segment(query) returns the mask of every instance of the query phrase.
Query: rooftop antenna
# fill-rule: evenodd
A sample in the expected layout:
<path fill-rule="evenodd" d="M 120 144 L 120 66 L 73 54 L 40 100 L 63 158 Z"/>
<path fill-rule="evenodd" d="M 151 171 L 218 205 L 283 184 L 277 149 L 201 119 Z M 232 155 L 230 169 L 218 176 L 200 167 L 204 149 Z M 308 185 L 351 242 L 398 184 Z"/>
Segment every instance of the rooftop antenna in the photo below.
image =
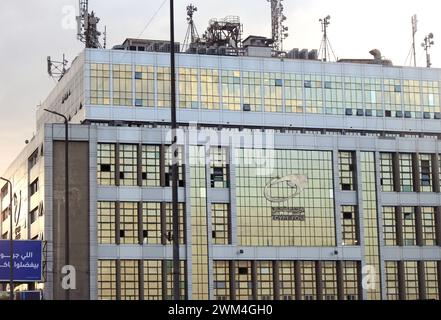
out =
<path fill-rule="evenodd" d="M 200 38 L 196 27 L 193 19 L 194 13 L 198 11 L 197 7 L 192 4 L 191 4 L 187 6 L 187 17 L 188 27 L 186 35 L 183 46 L 183 50 L 186 51 L 188 48 L 190 44 L 196 43 L 200 41 Z"/>
<path fill-rule="evenodd" d="M 107 45 L 107 26 L 104 27 L 103 38 L 103 49 L 106 49 Z"/>
<path fill-rule="evenodd" d="M 101 18 L 96 17 L 94 12 L 88 13 L 88 0 L 79 0 L 79 16 L 77 16 L 77 38 L 85 44 L 86 48 L 102 48 L 98 38 L 101 36 L 101 32 L 98 31 L 97 26 Z"/>
<path fill-rule="evenodd" d="M 283 52 L 283 41 L 289 36 L 288 31 L 288 27 L 285 26 L 285 22 L 287 19 L 283 12 L 284 12 L 284 7 L 282 3 L 285 0 L 266 0 L 271 3 L 272 32 L 273 48 L 276 55 L 281 55 Z"/>
<path fill-rule="evenodd" d="M 63 53 L 63 57 L 62 61 L 56 61 L 52 60 L 50 56 L 47 57 L 47 69 L 48 75 L 54 79 L 55 80 L 60 81 L 63 77 L 67 71 L 66 67 L 68 63 L 69 62 L 65 59 L 65 55 Z"/>
<path fill-rule="evenodd" d="M 418 21 L 416 13 L 415 15 L 413 15 L 411 20 L 412 22 L 412 39 L 413 37 L 412 49 L 414 65 L 415 68 L 417 66 L 416 49 L 416 45 L 415 36 L 418 30 Z"/>
<path fill-rule="evenodd" d="M 424 43 L 423 41 L 422 46 L 423 47 L 426 53 L 426 62 L 427 68 L 430 68 L 432 64 L 431 61 L 431 57 L 429 51 L 430 48 L 435 44 L 433 40 L 434 36 L 433 33 L 429 33 L 424 39 Z"/>
<path fill-rule="evenodd" d="M 324 18 L 319 20 L 321 23 L 323 36 L 319 52 L 319 56 L 321 56 L 321 60 L 325 62 L 330 61 L 331 61 L 331 52 L 336 61 L 336 57 L 328 37 L 327 31 L 328 27 L 330 24 L 330 19 L 331 19 L 330 15 L 329 15 Z"/>

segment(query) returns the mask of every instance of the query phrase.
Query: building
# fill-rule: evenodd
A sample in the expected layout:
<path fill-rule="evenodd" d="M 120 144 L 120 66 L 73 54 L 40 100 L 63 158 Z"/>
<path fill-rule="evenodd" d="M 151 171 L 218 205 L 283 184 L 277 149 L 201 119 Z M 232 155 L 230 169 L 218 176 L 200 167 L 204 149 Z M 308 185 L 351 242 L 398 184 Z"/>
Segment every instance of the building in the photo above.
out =
<path fill-rule="evenodd" d="M 304 60 L 272 57 L 262 41 L 248 39 L 247 52 L 255 52 L 257 56 L 232 56 L 182 53 L 177 55 L 178 119 L 180 126 L 180 179 L 182 296 L 189 299 L 281 299 L 285 300 L 342 299 L 439 299 L 441 274 L 441 107 L 440 102 L 441 70 L 390 66 L 379 63 L 336 63 L 307 60 L 308 51 Z M 73 299 L 169 299 L 172 295 L 171 197 L 169 155 L 170 91 L 169 53 L 129 50 L 84 49 L 37 112 L 37 133 L 4 175 L 13 182 L 20 209 L 14 236 L 23 239 L 43 239 L 46 244 L 45 282 L 28 286 L 43 290 L 45 299 L 64 299 L 60 283 L 64 254 L 63 214 L 64 210 L 64 128 L 59 119 L 43 110 L 47 108 L 65 114 L 70 120 L 70 161 L 71 263 L 77 270 L 77 289 L 70 294 Z M 8 238 L 8 209 L 1 214 L 1 236 Z M 1 201 L 3 210 L 8 205 L 7 187 L 1 184 Z"/>

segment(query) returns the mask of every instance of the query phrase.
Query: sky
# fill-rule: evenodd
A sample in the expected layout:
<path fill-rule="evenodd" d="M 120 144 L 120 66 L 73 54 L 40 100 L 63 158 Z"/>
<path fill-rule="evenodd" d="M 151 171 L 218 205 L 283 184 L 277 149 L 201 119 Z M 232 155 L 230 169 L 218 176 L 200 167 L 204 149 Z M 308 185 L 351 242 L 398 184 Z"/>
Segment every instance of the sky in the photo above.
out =
<path fill-rule="evenodd" d="M 46 73 L 46 57 L 50 56 L 59 61 L 64 53 L 71 62 L 84 46 L 76 39 L 76 30 L 71 21 L 73 10 L 78 10 L 78 0 L 0 0 L 0 9 L 0 174 L 4 173 L 8 166 L 25 146 L 25 141 L 35 134 L 35 116 L 36 106 L 43 101 L 56 84 Z M 425 66 L 425 55 L 420 43 L 430 31 L 435 35 L 435 45 L 432 49 L 433 67 L 441 68 L 441 44 L 437 46 L 437 37 L 441 37 L 441 25 L 437 19 L 441 8 L 441 2 L 437 0 L 285 0 L 284 4 L 290 36 L 284 43 L 284 49 L 297 48 L 319 49 L 322 35 L 319 19 L 330 15 L 329 38 L 337 58 L 371 58 L 369 51 L 374 48 L 380 49 L 385 58 L 390 59 L 397 65 L 404 65 L 411 46 L 411 16 L 418 14 L 417 53 L 418 66 Z M 101 19 L 101 28 L 107 25 L 108 37 L 108 47 L 122 43 L 126 37 L 169 39 L 169 0 L 89 0 L 89 9 L 95 11 Z M 222 18 L 228 15 L 240 16 L 244 29 L 244 35 L 262 35 L 270 37 L 271 33 L 270 4 L 265 0 L 175 0 L 176 40 L 183 42 L 187 28 L 185 7 L 191 2 L 199 8 L 194 17 L 200 35 L 207 28 L 209 18 Z"/>

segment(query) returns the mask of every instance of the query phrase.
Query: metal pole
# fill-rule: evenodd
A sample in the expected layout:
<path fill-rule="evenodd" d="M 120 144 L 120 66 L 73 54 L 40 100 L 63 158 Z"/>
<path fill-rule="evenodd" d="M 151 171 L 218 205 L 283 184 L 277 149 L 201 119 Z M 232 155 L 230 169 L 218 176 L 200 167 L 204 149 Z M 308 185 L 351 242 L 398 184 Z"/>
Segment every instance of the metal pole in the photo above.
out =
<path fill-rule="evenodd" d="M 63 118 L 65 121 L 65 266 L 70 266 L 70 236 L 69 232 L 70 228 L 69 223 L 69 134 L 68 136 L 69 130 L 69 123 L 68 118 L 64 115 L 57 112 L 46 109 L 43 110 Z M 65 299 L 70 301 L 70 290 L 65 290 Z"/>
<path fill-rule="evenodd" d="M 14 290 L 13 271 L 14 266 L 13 259 L 14 252 L 13 249 L 13 222 L 12 203 L 13 199 L 12 194 L 13 190 L 12 189 L 12 182 L 9 180 L 2 177 L 0 179 L 6 182 L 9 186 L 9 196 L 10 200 L 9 207 L 9 212 L 10 226 L 9 230 L 10 236 L 9 234 L 10 242 L 10 300 L 14 300 Z"/>
<path fill-rule="evenodd" d="M 172 144 L 171 148 L 172 154 L 172 210 L 173 232 L 173 292 L 174 300 L 180 300 L 180 263 L 179 240 L 179 218 L 178 195 L 178 158 L 177 135 L 176 97 L 176 76 L 175 53 L 175 48 L 174 44 L 175 40 L 174 29 L 174 1 L 170 0 L 170 46 L 171 78 L 171 115 L 172 137 Z"/>

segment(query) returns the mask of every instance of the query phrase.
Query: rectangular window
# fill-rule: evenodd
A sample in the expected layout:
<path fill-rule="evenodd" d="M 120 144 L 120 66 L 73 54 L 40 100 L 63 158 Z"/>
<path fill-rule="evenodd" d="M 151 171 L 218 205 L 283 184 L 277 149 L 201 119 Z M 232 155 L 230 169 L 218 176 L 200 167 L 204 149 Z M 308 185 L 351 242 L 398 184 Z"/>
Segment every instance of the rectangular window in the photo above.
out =
<path fill-rule="evenodd" d="M 116 260 L 98 260 L 98 300 L 116 300 L 117 296 L 116 281 Z"/>
<path fill-rule="evenodd" d="M 33 154 L 29 157 L 28 162 L 28 169 L 31 170 L 37 163 L 38 161 L 39 151 L 38 149 L 33 152 Z"/>
<path fill-rule="evenodd" d="M 98 244 L 116 244 L 115 231 L 116 219 L 115 204 L 114 202 L 98 202 L 97 212 L 98 222 Z"/>
<path fill-rule="evenodd" d="M 162 287 L 163 280 L 162 277 L 162 260 L 144 260 L 144 300 L 163 300 Z"/>
<path fill-rule="evenodd" d="M 98 144 L 97 157 L 97 176 L 98 184 L 108 186 L 115 185 L 115 144 Z"/>
<path fill-rule="evenodd" d="M 432 164 L 431 155 L 429 154 L 420 154 L 419 157 L 420 173 L 421 187 L 421 191 L 424 192 L 433 192 L 432 181 Z"/>
<path fill-rule="evenodd" d="M 36 208 L 29 213 L 29 217 L 30 223 L 31 225 L 37 221 L 39 214 L 38 216 L 39 207 Z"/>
<path fill-rule="evenodd" d="M 339 160 L 340 178 L 341 190 L 346 191 L 353 191 L 355 185 L 354 181 L 355 173 L 355 169 L 354 160 L 355 156 L 353 152 L 345 152 L 341 151 L 339 154 Z"/>
<path fill-rule="evenodd" d="M 223 70 L 221 74 L 222 88 L 222 101 L 224 110 L 239 111 L 241 108 L 241 89 L 240 85 L 241 81 L 241 71 L 231 71 Z"/>
<path fill-rule="evenodd" d="M 164 270 L 166 277 L 166 295 L 165 300 L 173 300 L 173 273 L 174 275 L 173 261 L 171 260 L 167 260 L 163 261 L 165 270 Z M 185 261 L 180 261 L 180 300 L 186 300 L 186 270 Z"/>
<path fill-rule="evenodd" d="M 359 291 L 358 262 L 354 261 L 343 261 L 343 272 L 344 300 L 359 300 Z"/>
<path fill-rule="evenodd" d="M 142 145 L 142 185 L 145 187 L 161 187 L 160 171 L 161 167 L 160 163 L 161 161 L 160 146 L 152 145 Z"/>
<path fill-rule="evenodd" d="M 161 216 L 161 203 L 147 202 L 149 203 L 143 203 L 143 243 L 150 245 L 158 245 L 162 243 Z"/>
<path fill-rule="evenodd" d="M 90 64 L 90 105 L 110 105 L 110 68 L 109 64 Z"/>
<path fill-rule="evenodd" d="M 285 73 L 285 106 L 286 112 L 293 113 L 303 113 L 304 111 L 303 94 L 303 90 L 302 75 L 298 74 L 291 74 Z"/>
<path fill-rule="evenodd" d="M 436 261 L 425 261 L 424 263 L 425 273 L 426 295 L 426 299 L 435 300 L 439 300 L 439 290 L 438 286 L 439 284 L 437 267 L 438 269 L 438 262 Z"/>
<path fill-rule="evenodd" d="M 166 146 L 165 155 L 165 186 L 167 187 L 171 187 L 172 185 L 172 168 L 173 162 L 171 146 Z M 184 176 L 185 170 L 185 165 L 183 160 L 184 158 L 184 150 L 183 146 L 178 146 L 178 171 L 179 187 L 184 187 L 185 185 L 185 180 Z"/>
<path fill-rule="evenodd" d="M 121 260 L 121 277 L 120 281 L 121 287 L 121 300 L 139 300 L 139 269 L 137 260 Z"/>
<path fill-rule="evenodd" d="M 396 220 L 395 207 L 384 207 L 382 208 L 383 214 L 383 231 L 384 241 L 386 246 L 396 246 L 397 244 L 396 224 Z"/>
<path fill-rule="evenodd" d="M 381 170 L 381 183 L 382 191 L 385 192 L 393 192 L 394 190 L 393 169 L 393 154 L 391 153 L 380 153 L 380 158 L 381 164 L 380 162 Z"/>
<path fill-rule="evenodd" d="M 113 65 L 113 106 L 133 106 L 133 102 L 132 83 L 133 79 L 132 70 L 132 65 Z"/>
<path fill-rule="evenodd" d="M 387 299 L 390 300 L 399 300 L 399 292 L 398 271 L 397 262 L 393 261 L 386 261 L 385 264 L 386 273 Z"/>
<path fill-rule="evenodd" d="M 211 207 L 212 213 L 212 229 L 213 235 L 212 234 L 213 241 L 212 239 L 214 245 L 227 245 L 231 243 L 230 240 L 230 210 L 228 204 L 217 204 L 213 203 Z"/>
<path fill-rule="evenodd" d="M 315 261 L 300 261 L 301 271 L 301 278 L 302 288 L 301 296 L 302 300 L 317 300 L 316 282 Z"/>
<path fill-rule="evenodd" d="M 157 103 L 159 108 L 169 108 L 171 105 L 171 93 L 170 95 L 171 87 L 171 81 L 170 76 L 171 72 L 169 67 L 158 67 L 157 70 Z"/>
<path fill-rule="evenodd" d="M 173 224 L 173 218 L 172 205 L 171 203 L 167 203 L 165 204 L 166 218 L 166 236 L 168 243 L 166 244 L 171 244 L 172 240 Z M 180 237 L 179 235 L 181 245 L 185 244 L 185 236 L 186 232 L 185 227 L 186 227 L 185 222 L 185 208 L 184 203 L 179 203 L 179 221 Z"/>
<path fill-rule="evenodd" d="M 220 108 L 219 80 L 219 71 L 217 70 L 205 69 L 201 69 L 201 82 L 200 80 L 201 88 L 201 107 L 204 109 L 215 110 L 219 110 Z"/>
<path fill-rule="evenodd" d="M 38 178 L 32 182 L 29 187 L 29 192 L 31 197 L 39 191 L 39 180 Z"/>
<path fill-rule="evenodd" d="M 244 107 L 244 111 L 262 111 L 262 80 L 260 72 L 243 72 L 243 88 L 242 86 L 243 93 Z"/>
<path fill-rule="evenodd" d="M 230 300 L 230 265 L 229 261 L 214 261 L 214 294 L 215 300 Z"/>
<path fill-rule="evenodd" d="M 119 147 L 119 156 L 120 164 L 119 162 L 120 182 L 121 186 L 137 186 L 137 164 L 138 160 L 137 149 L 137 145 L 121 144 Z"/>
<path fill-rule="evenodd" d="M 253 300 L 252 289 L 253 289 L 252 276 L 252 270 L 251 261 L 237 261 L 236 264 L 236 300 Z"/>
<path fill-rule="evenodd" d="M 399 158 L 400 166 L 400 178 L 401 192 L 412 192 L 414 191 L 413 186 L 413 174 L 412 159 L 412 155 L 410 154 L 400 154 L 400 160 Z"/>
<path fill-rule="evenodd" d="M 283 112 L 283 87 L 282 89 L 283 82 L 281 79 L 281 74 L 277 73 L 263 73 L 264 95 L 264 110 L 267 112 Z"/>
<path fill-rule="evenodd" d="M 415 261 L 405 261 L 404 263 L 405 277 L 405 284 L 406 300 L 418 300 L 419 298 L 419 294 L 418 273 L 417 262 Z"/>
<path fill-rule="evenodd" d="M 143 107 L 155 107 L 155 74 L 153 66 L 136 66 L 135 70 L 135 96 L 136 106 Z"/>
<path fill-rule="evenodd" d="M 413 207 L 402 207 L 403 221 L 403 242 L 404 246 L 415 246 L 416 244 L 416 237 L 415 216 L 415 208 Z"/>
<path fill-rule="evenodd" d="M 322 262 L 322 272 L 323 294 L 323 299 L 326 300 L 338 300 L 337 287 L 337 282 L 336 263 L 332 261 L 324 261 L 326 262 Z"/>
<path fill-rule="evenodd" d="M 422 207 L 421 209 L 422 221 L 422 227 L 423 245 L 426 246 L 436 246 L 436 233 L 435 212 L 435 208 L 433 207 Z"/>
<path fill-rule="evenodd" d="M 273 269 L 271 261 L 257 261 L 257 300 L 274 300 L 273 277 Z"/>
<path fill-rule="evenodd" d="M 138 235 L 138 204 L 134 202 L 120 202 L 120 244 L 139 244 Z"/>
<path fill-rule="evenodd" d="M 195 109 L 199 108 L 198 93 L 198 70 L 189 68 L 179 68 L 179 108 Z"/>
<path fill-rule="evenodd" d="M 210 166 L 211 174 L 210 178 L 211 182 L 211 188 L 229 188 L 229 154 L 227 148 L 219 147 L 211 147 L 210 150 Z"/>
<path fill-rule="evenodd" d="M 342 223 L 342 237 L 343 245 L 348 246 L 354 246 L 359 245 L 358 232 L 358 216 L 357 207 L 353 206 L 342 206 L 341 209 L 342 215 L 341 219 Z"/>
<path fill-rule="evenodd" d="M 295 266 L 293 261 L 280 261 L 279 274 L 280 298 L 282 300 L 296 300 L 295 291 Z"/>

